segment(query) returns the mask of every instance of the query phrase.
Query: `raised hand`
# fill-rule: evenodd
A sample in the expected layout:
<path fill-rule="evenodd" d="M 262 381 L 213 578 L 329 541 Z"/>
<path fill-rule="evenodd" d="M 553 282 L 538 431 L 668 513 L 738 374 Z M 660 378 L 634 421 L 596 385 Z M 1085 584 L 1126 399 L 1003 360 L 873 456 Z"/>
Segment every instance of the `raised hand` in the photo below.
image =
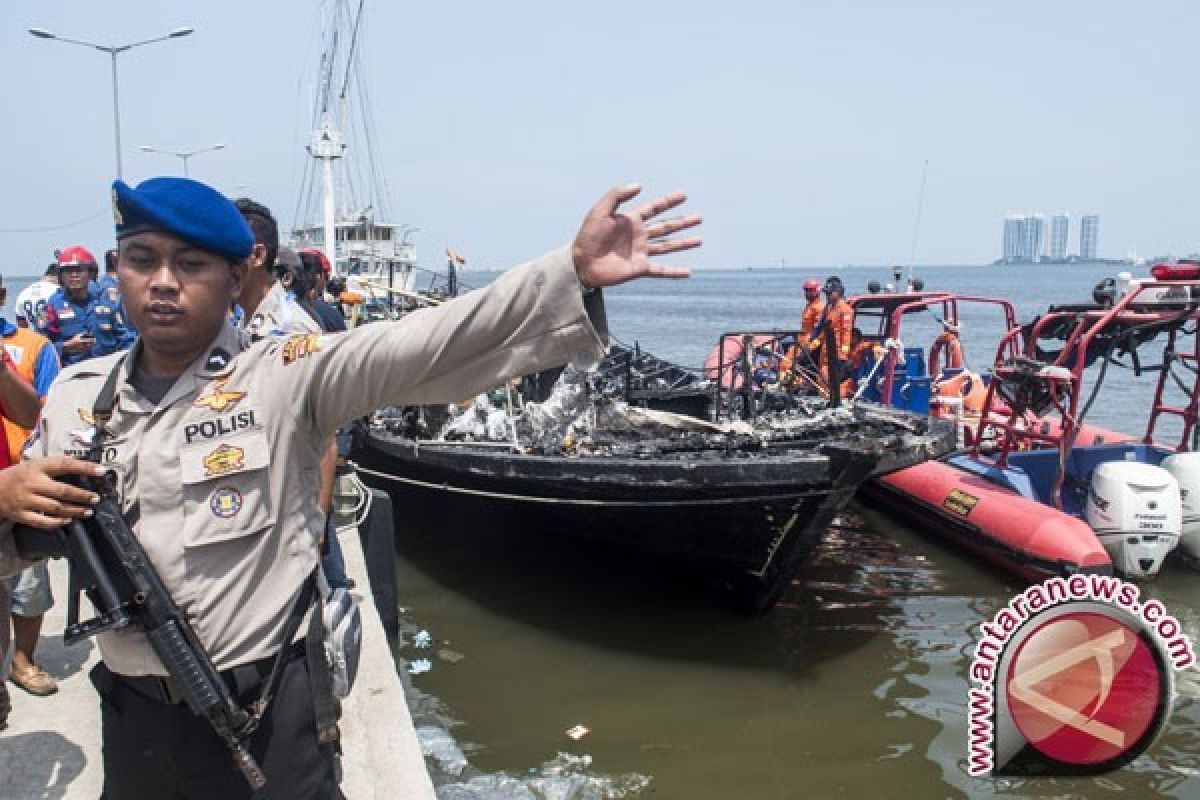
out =
<path fill-rule="evenodd" d="M 620 205 L 630 200 L 641 192 L 640 184 L 631 184 L 612 189 L 587 213 L 572 247 L 575 269 L 584 287 L 597 288 L 612 286 L 641 277 L 687 278 L 691 270 L 654 263 L 651 258 L 675 252 L 699 247 L 703 241 L 698 237 L 670 238 L 672 234 L 698 226 L 702 220 L 698 214 L 658 221 L 654 221 L 659 215 L 682 204 L 687 196 L 679 191 L 627 211 L 619 210 Z"/>
<path fill-rule="evenodd" d="M 31 459 L 0 471 L 0 518 L 39 528 L 50 529 L 63 526 L 72 518 L 80 518 L 91 514 L 91 507 L 100 499 L 93 493 L 55 479 L 61 476 L 78 475 L 99 477 L 106 471 L 98 464 L 65 456 Z"/>

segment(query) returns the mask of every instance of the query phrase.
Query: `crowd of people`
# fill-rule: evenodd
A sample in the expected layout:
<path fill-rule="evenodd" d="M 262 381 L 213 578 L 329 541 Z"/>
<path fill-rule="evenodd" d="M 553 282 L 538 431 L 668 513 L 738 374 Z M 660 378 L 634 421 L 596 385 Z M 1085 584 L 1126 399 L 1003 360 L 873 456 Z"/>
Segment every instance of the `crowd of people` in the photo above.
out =
<path fill-rule="evenodd" d="M 836 380 L 840 397 L 846 398 L 854 395 L 887 355 L 883 342 L 877 337 L 867 337 L 855 323 L 854 307 L 846 300 L 844 284 L 838 276 L 829 276 L 823 284 L 814 278 L 803 281 L 804 305 L 796 334 L 761 344 L 755 354 L 753 380 L 757 386 L 780 386 L 805 392 L 817 391 L 824 396 L 829 395 L 831 380 Z M 935 339 L 929 354 L 929 373 L 935 380 L 941 377 L 943 368 L 957 371 L 965 366 L 957 320 L 948 318 L 942 321 L 942 330 Z M 881 291 L 894 292 L 891 283 L 882 288 L 873 280 L 868 291 L 875 295 Z M 907 291 L 919 292 L 923 286 L 910 281 Z"/>

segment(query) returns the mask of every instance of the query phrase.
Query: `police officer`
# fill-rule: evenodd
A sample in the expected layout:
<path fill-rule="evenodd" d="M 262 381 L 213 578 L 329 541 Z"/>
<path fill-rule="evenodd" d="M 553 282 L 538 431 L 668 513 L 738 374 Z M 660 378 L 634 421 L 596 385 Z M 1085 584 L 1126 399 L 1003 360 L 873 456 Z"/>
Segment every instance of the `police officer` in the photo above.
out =
<path fill-rule="evenodd" d="M 63 365 L 74 364 L 89 358 L 108 354 L 124 349 L 132 343 L 133 335 L 123 323 L 121 316 L 113 304 L 90 289 L 92 270 L 97 268 L 95 258 L 84 247 L 72 246 L 61 250 L 58 255 L 58 277 L 62 290 L 47 302 L 45 321 L 40 332 L 53 342 Z"/>
<path fill-rule="evenodd" d="M 277 222 L 268 208 L 252 199 L 242 197 L 234 202 L 254 234 L 255 243 L 247 263 L 247 276 L 239 300 L 241 311 L 239 325 L 254 336 L 279 335 L 294 332 L 320 333 L 323 329 L 302 307 L 277 277 L 288 269 L 279 265 L 279 239 Z"/>
<path fill-rule="evenodd" d="M 677 193 L 624 212 L 618 208 L 641 191 L 636 185 L 611 190 L 587 214 L 573 244 L 502 275 L 488 288 L 394 322 L 368 325 L 338 336 L 309 334 L 252 341 L 226 323 L 226 311 L 239 290 L 254 239 L 234 206 L 212 188 L 183 178 L 155 178 L 134 187 L 114 183 L 120 287 L 141 337 L 128 353 L 88 361 L 65 370 L 48 397 L 39 436 L 26 451 L 35 460 L 0 474 L 0 517 L 49 525 L 87 512 L 77 491 L 52 478 L 56 470 L 95 472 L 94 465 L 36 459 L 79 452 L 89 429 L 80 412 L 93 407 L 103 384 L 114 380 L 115 400 L 103 466 L 116 471 L 126 516 L 170 592 L 188 616 L 216 666 L 244 703 L 257 697 L 255 679 L 289 643 L 281 640 L 287 617 L 314 569 L 322 521 L 316 502 L 317 470 L 326 442 L 338 425 L 386 404 L 438 404 L 471 395 L 507 379 L 571 361 L 594 362 L 604 355 L 605 320 L 600 289 L 642 276 L 685 277 L 688 271 L 654 264 L 652 258 L 699 245 L 700 239 L 670 236 L 700 223 L 696 215 L 658 222 L 657 216 L 684 201 Z M 215 734 L 164 688 L 162 666 L 139 631 L 121 630 L 99 636 L 103 664 L 94 671 L 102 707 L 106 800 L 150 797 L 249 797 L 250 793 Z M 257 799 L 335 797 L 332 745 L 317 739 L 313 665 L 302 658 L 288 661 L 276 699 L 249 744 L 269 780 Z"/>
<path fill-rule="evenodd" d="M 95 293 L 98 299 L 112 310 L 115 322 L 121 326 L 127 333 L 128 343 L 132 344 L 132 337 L 136 335 L 136 331 L 132 327 L 125 312 L 123 299 L 120 293 L 116 273 L 117 269 L 118 253 L 117 249 L 110 249 L 105 252 L 105 269 L 104 274 L 100 276 L 95 285 Z"/>

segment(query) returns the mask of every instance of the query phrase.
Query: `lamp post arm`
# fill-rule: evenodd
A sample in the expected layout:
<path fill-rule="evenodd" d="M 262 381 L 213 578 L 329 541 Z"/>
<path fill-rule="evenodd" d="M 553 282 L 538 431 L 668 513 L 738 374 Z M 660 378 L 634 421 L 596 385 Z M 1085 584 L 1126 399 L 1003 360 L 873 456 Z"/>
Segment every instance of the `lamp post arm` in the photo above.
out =
<path fill-rule="evenodd" d="M 55 34 L 43 38 L 47 38 L 56 41 L 84 46 L 104 52 L 111 52 L 117 48 L 96 43 L 62 36 Z"/>
<path fill-rule="evenodd" d="M 123 180 L 123 171 L 120 128 L 118 83 L 117 60 L 118 50 L 110 49 L 113 91 L 113 112 L 117 178 Z"/>
<path fill-rule="evenodd" d="M 119 52 L 123 52 L 139 46 L 163 41 L 172 38 L 169 34 L 149 39 L 118 46 L 111 48 Z"/>

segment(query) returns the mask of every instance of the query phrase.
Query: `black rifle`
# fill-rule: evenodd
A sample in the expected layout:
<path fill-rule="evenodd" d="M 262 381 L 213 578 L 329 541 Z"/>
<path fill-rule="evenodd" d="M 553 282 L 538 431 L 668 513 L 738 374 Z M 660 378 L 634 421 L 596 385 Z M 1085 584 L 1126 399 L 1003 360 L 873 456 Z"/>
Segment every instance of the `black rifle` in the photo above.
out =
<path fill-rule="evenodd" d="M 151 645 L 194 714 L 206 718 L 231 751 L 235 763 L 253 790 L 262 789 L 267 780 L 245 744 L 257 725 L 259 720 L 238 705 L 183 613 L 174 602 L 122 514 L 112 479 L 80 477 L 76 483 L 100 496 L 91 518 L 71 521 L 64 529 L 48 531 L 18 526 L 13 534 L 19 553 L 27 559 L 68 557 L 70 575 L 67 625 L 63 640 L 69 645 L 103 631 L 135 626 L 145 631 Z M 79 622 L 79 593 L 85 593 L 98 614 L 92 619 Z"/>

